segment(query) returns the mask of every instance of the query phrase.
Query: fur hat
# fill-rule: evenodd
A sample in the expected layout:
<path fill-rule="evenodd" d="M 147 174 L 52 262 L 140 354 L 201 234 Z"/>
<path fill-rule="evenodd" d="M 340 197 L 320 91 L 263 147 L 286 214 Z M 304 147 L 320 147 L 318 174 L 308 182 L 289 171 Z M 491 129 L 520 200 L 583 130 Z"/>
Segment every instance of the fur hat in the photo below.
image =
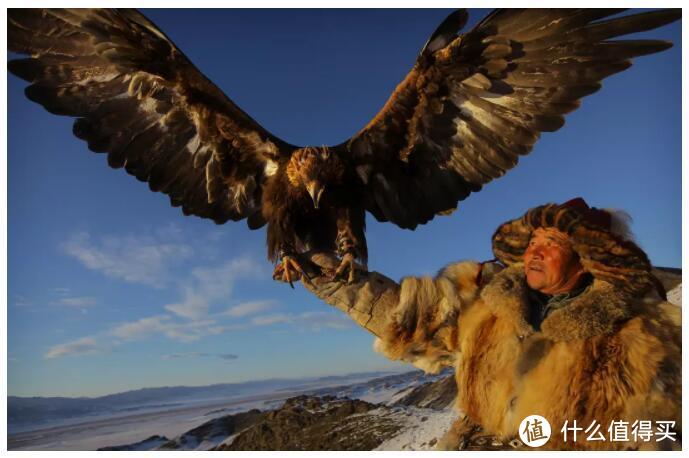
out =
<path fill-rule="evenodd" d="M 570 237 L 573 249 L 578 255 L 584 268 L 596 278 L 613 284 L 631 294 L 643 294 L 656 284 L 651 273 L 651 265 L 646 253 L 631 240 L 631 236 L 623 217 L 613 211 L 592 208 L 581 198 L 575 198 L 563 204 L 547 204 L 530 209 L 522 217 L 502 224 L 495 232 L 492 239 L 493 252 L 498 260 L 507 265 L 523 262 L 523 256 L 530 240 L 532 231 L 540 227 L 551 227 L 559 230 Z"/>

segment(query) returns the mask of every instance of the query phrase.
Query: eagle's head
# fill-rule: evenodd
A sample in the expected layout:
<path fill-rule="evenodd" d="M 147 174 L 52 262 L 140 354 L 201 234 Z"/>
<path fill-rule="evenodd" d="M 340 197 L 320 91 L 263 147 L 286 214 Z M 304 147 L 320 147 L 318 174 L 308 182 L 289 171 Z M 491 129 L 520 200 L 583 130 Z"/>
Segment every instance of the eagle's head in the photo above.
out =
<path fill-rule="evenodd" d="M 314 207 L 318 210 L 321 198 L 327 187 L 340 183 L 344 174 L 344 165 L 337 155 L 326 147 L 307 147 L 296 150 L 292 155 L 286 170 L 289 182 L 294 188 L 300 191 L 306 191 L 310 196 L 313 202 Z"/>

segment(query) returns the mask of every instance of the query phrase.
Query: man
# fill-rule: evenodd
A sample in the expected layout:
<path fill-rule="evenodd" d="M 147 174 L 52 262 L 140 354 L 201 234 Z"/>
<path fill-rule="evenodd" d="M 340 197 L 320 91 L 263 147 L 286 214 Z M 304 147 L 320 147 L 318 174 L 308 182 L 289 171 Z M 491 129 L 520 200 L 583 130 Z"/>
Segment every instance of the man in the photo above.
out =
<path fill-rule="evenodd" d="M 646 254 L 621 229 L 620 221 L 611 212 L 591 208 L 580 198 L 561 205 L 550 204 L 530 209 L 524 216 L 501 225 L 493 236 L 493 251 L 499 263 L 462 262 L 445 267 L 436 277 L 405 278 L 399 285 L 373 271 L 354 286 L 328 280 L 328 274 L 336 262 L 324 255 L 311 258 L 322 270 L 307 287 L 331 305 L 335 305 L 376 336 L 376 349 L 392 359 L 406 361 L 432 373 L 453 366 L 458 387 L 457 406 L 464 414 L 439 443 L 439 447 L 454 450 L 473 446 L 476 436 L 490 436 L 494 447 L 524 447 L 519 435 L 522 420 L 533 414 L 547 419 L 553 431 L 543 449 L 679 449 L 681 429 L 681 325 L 680 308 L 664 301 L 664 290 L 654 274 Z"/>

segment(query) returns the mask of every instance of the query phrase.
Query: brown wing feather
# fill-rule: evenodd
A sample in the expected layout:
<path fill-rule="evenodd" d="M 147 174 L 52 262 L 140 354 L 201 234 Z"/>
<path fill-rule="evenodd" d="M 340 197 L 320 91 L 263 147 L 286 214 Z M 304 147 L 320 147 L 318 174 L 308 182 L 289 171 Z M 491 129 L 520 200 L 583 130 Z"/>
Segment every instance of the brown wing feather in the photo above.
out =
<path fill-rule="evenodd" d="M 260 217 L 261 193 L 265 178 L 266 156 L 287 157 L 294 148 L 270 134 L 233 103 L 221 90 L 205 77 L 155 25 L 135 10 L 111 10 L 77 9 L 73 10 L 9 9 L 8 14 L 8 46 L 10 51 L 29 54 L 33 57 L 9 61 L 9 71 L 32 83 L 25 89 L 28 98 L 42 105 L 51 113 L 76 117 L 73 134 L 87 142 L 91 151 L 108 153 L 108 164 L 115 168 L 124 167 L 127 172 L 148 183 L 151 190 L 167 193 L 173 206 L 181 206 L 184 213 L 212 219 L 218 223 L 250 217 L 252 229 L 264 223 Z"/>
<path fill-rule="evenodd" d="M 447 41 L 448 45 L 436 51 L 422 53 L 413 69 L 396 89 L 384 107 L 366 127 L 341 147 L 348 149 L 367 194 L 366 208 L 380 221 L 391 221 L 404 228 L 413 228 L 430 220 L 436 215 L 456 208 L 457 202 L 517 165 L 519 156 L 529 153 L 542 132 L 554 131 L 563 126 L 565 115 L 578 108 L 581 98 L 599 90 L 601 80 L 630 66 L 630 58 L 661 51 L 670 47 L 670 43 L 652 40 L 606 41 L 621 35 L 653 29 L 681 18 L 681 10 L 657 11 L 604 20 L 621 10 L 548 10 L 496 10 L 479 23 L 471 32 Z"/>

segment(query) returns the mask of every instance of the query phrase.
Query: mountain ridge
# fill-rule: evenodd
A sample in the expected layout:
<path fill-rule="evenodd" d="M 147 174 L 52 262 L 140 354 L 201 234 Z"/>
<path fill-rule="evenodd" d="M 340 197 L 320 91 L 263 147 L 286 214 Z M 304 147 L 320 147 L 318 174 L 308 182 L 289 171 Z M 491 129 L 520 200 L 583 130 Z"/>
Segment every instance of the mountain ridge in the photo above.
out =
<path fill-rule="evenodd" d="M 136 411 L 166 409 L 219 399 L 231 400 L 248 398 L 269 392 L 275 393 L 313 389 L 340 384 L 351 384 L 358 381 L 402 373 L 395 371 L 370 371 L 342 375 L 318 376 L 298 378 L 276 378 L 196 386 L 185 386 L 151 387 L 125 391 L 96 397 L 71 397 L 63 396 L 47 397 L 35 396 L 31 397 L 7 396 L 7 411 L 8 427 L 14 430 L 27 430 L 27 426 L 45 427 L 52 422 L 82 418 L 86 420 L 91 417 L 107 413 L 115 414 Z"/>

